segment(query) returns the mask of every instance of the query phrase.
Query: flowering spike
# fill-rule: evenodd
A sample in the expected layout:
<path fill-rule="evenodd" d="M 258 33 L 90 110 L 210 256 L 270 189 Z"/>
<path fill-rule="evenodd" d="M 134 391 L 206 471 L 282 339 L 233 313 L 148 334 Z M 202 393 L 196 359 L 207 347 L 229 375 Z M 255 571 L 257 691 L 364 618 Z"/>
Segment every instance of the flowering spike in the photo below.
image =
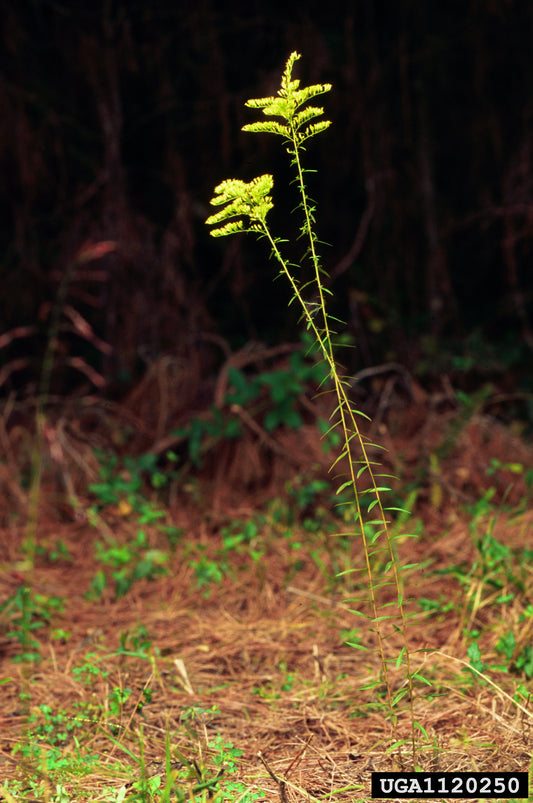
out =
<path fill-rule="evenodd" d="M 323 108 L 317 107 L 311 107 L 298 111 L 308 100 L 318 95 L 323 94 L 331 90 L 331 84 L 318 84 L 300 89 L 300 81 L 292 78 L 292 71 L 294 64 L 300 57 L 300 53 L 292 52 L 288 60 L 281 81 L 281 85 L 276 97 L 268 97 L 248 100 L 245 105 L 251 108 L 261 109 L 266 116 L 283 118 L 284 123 L 276 121 L 261 122 L 245 125 L 242 130 L 255 133 L 271 133 L 281 135 L 294 146 L 302 141 L 325 129 L 329 124 L 321 126 L 308 126 L 303 135 L 297 132 L 310 120 L 323 114 Z"/>
<path fill-rule="evenodd" d="M 213 214 L 206 220 L 206 224 L 213 225 L 228 220 L 224 226 L 211 230 L 211 236 L 218 237 L 242 231 L 262 231 L 266 226 L 266 215 L 273 206 L 273 202 L 270 193 L 273 187 L 273 177 L 267 174 L 255 178 L 249 183 L 236 179 L 229 179 L 222 182 L 215 188 L 215 194 L 210 203 L 214 206 L 227 205 L 217 213 Z M 246 227 L 242 217 L 249 218 L 249 223 Z"/>

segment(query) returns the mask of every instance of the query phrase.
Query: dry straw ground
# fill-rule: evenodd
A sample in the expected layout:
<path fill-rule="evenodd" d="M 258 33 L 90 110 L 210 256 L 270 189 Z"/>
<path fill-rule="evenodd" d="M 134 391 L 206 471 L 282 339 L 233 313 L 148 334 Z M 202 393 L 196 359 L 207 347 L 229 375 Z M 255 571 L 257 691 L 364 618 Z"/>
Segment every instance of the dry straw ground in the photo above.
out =
<path fill-rule="evenodd" d="M 140 526 L 130 510 L 106 508 L 95 525 L 85 516 L 92 500 L 85 487 L 95 477 L 92 445 L 77 439 L 76 429 L 59 416 L 49 421 L 37 535 L 41 548 L 32 575 L 35 593 L 66 598 L 66 606 L 47 627 L 34 631 L 43 659 L 35 664 L 12 662 L 21 649 L 3 612 L 0 675 L 3 680 L 0 741 L 0 782 L 43 772 L 13 748 L 25 740 L 26 717 L 42 704 L 71 713 L 84 703 L 83 750 L 100 757 L 84 778 L 63 779 L 69 800 L 102 800 L 103 789 L 128 787 L 137 776 L 141 727 L 147 776 L 164 772 L 165 732 L 170 731 L 172 748 L 207 767 L 216 735 L 243 751 L 232 778 L 273 801 L 335 800 L 340 802 L 369 799 L 371 771 L 403 768 L 398 752 L 386 753 L 389 732 L 375 694 L 360 687 L 380 676 L 376 657 L 344 643 L 351 637 L 372 648 L 372 637 L 344 600 L 353 592 L 357 574 L 335 582 L 332 552 L 322 548 L 322 570 L 311 556 L 310 535 L 302 526 L 302 510 L 291 527 L 298 537 L 289 540 L 275 523 L 267 500 L 286 499 L 286 481 L 297 474 L 327 475 L 327 465 L 312 420 L 301 430 L 279 434 L 273 446 L 253 432 L 236 447 L 222 448 L 195 485 L 175 489 L 166 500 L 165 521 L 183 529 L 165 576 L 135 582 L 127 594 L 116 600 L 110 585 L 98 600 L 85 598 L 97 569 L 93 545 L 106 532 L 122 543 L 129 543 Z M 519 614 L 531 603 L 531 567 L 521 567 L 530 583 L 505 606 L 492 604 L 485 588 L 472 614 L 466 603 L 466 590 L 452 574 L 434 574 L 454 564 L 470 565 L 477 557 L 465 504 L 476 501 L 493 486 L 494 537 L 516 550 L 532 547 L 533 514 L 522 505 L 528 493 L 521 476 L 506 471 L 487 475 L 491 459 L 533 466 L 531 450 L 495 420 L 481 413 L 459 423 L 453 404 L 421 394 L 377 417 L 374 434 L 389 449 L 386 459 L 395 474 L 418 489 L 415 511 L 406 528 L 418 522 L 419 538 L 399 542 L 402 561 L 421 564 L 405 576 L 410 614 L 409 639 L 414 655 L 414 665 L 433 685 L 418 687 L 414 710 L 430 741 L 417 760 L 425 770 L 528 771 L 531 759 L 533 707 L 523 700 L 529 714 L 514 706 L 510 698 L 519 683 L 532 683 L 514 673 L 487 672 L 499 688 L 472 680 L 466 669 L 468 644 L 464 629 L 477 630 L 484 663 L 503 663 L 494 653 L 498 638 L 513 628 L 517 640 L 529 638 Z M 27 496 L 21 476 L 26 432 L 23 427 L 3 431 L 0 601 L 6 601 L 27 579 L 23 550 Z M 191 561 L 191 547 L 202 547 L 206 561 L 219 560 L 222 528 L 234 521 L 245 521 L 267 510 L 259 536 L 264 554 L 257 562 L 245 551 L 233 553 L 228 571 L 216 582 L 200 588 Z M 72 671 L 96 659 L 101 672 L 89 684 Z M 114 716 L 108 705 L 112 689 L 133 691 Z M 151 546 L 162 548 L 162 536 L 155 524 L 143 526 Z M 50 561 L 50 548 L 62 540 L 71 560 Z M 353 541 L 350 560 L 355 569 L 363 565 L 357 540 Z M 436 600 L 442 609 L 428 613 L 418 605 L 421 598 Z M 450 437 L 438 465 L 428 457 Z M 68 503 L 65 485 L 76 491 L 77 510 Z M 492 525 L 487 517 L 476 522 L 478 536 Z M 149 641 L 145 657 L 137 656 L 142 640 Z M 63 746 L 67 754 L 75 752 L 72 736 Z M 68 637 L 53 638 L 61 628 Z M 408 738 L 407 721 L 399 727 Z"/>

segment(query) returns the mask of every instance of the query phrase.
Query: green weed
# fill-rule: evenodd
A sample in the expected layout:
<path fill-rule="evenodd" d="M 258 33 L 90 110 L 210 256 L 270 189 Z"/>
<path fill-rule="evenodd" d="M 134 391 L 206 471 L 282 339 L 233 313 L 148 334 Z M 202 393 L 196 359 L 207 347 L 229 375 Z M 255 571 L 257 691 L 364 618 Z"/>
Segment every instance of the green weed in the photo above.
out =
<path fill-rule="evenodd" d="M 185 709 L 181 715 L 182 728 L 188 736 L 188 748 L 176 746 L 175 741 L 181 732 L 171 734 L 167 729 L 165 741 L 165 759 L 156 775 L 151 774 L 144 761 L 143 729 L 139 729 L 139 755 L 138 759 L 124 745 L 119 745 L 122 750 L 138 763 L 137 775 L 141 777 L 132 783 L 130 793 L 124 785 L 118 792 L 116 801 L 166 803 L 171 800 L 181 803 L 199 803 L 231 801 L 254 801 L 264 797 L 260 791 L 253 790 L 234 778 L 243 751 L 218 733 L 210 739 L 206 738 L 204 728 L 219 712 L 216 706 L 206 709 L 196 706 Z"/>
<path fill-rule="evenodd" d="M 165 517 L 165 513 L 152 502 L 146 498 L 145 489 L 147 484 L 152 488 L 158 490 L 166 486 L 176 475 L 175 470 L 165 473 L 158 469 L 158 456 L 153 454 L 144 454 L 134 457 L 126 455 L 121 461 L 116 454 L 97 452 L 100 464 L 100 481 L 89 485 L 89 490 L 97 499 L 101 507 L 112 506 L 121 509 L 124 515 L 131 512 L 136 514 L 139 524 L 152 524 Z M 167 457 L 175 457 L 171 453 L 167 453 Z"/>
<path fill-rule="evenodd" d="M 54 710 L 50 705 L 40 704 L 37 712 L 32 713 L 28 718 L 29 733 L 32 743 L 30 747 L 25 749 L 33 750 L 36 744 L 61 745 L 70 741 L 75 733 L 84 728 L 85 722 L 63 709 Z M 24 754 L 24 747 L 20 751 Z"/>
<path fill-rule="evenodd" d="M 120 650 L 124 653 L 134 652 L 139 653 L 143 653 L 147 655 L 152 647 L 152 643 L 147 630 L 144 625 L 140 624 L 135 627 L 131 631 L 121 632 L 119 641 L 120 645 Z"/>
<path fill-rule="evenodd" d="M 475 514 L 470 523 L 470 532 L 477 552 L 471 564 L 464 563 L 452 565 L 436 571 L 437 576 L 451 575 L 457 579 L 464 591 L 462 606 L 462 625 L 466 632 L 470 629 L 480 609 L 488 606 L 508 604 L 526 592 L 527 584 L 527 574 L 524 570 L 523 561 L 505 544 L 496 539 L 492 534 L 497 516 L 493 513 L 487 525 L 484 520 L 491 494 L 485 494 L 476 507 L 477 514 L 482 510 L 483 518 L 479 523 L 479 516 Z M 476 528 L 483 526 L 482 535 L 477 535 Z"/>
<path fill-rule="evenodd" d="M 174 549 L 183 535 L 183 530 L 165 522 L 167 515 L 155 501 L 146 498 L 147 485 L 156 490 L 166 486 L 176 475 L 173 469 L 168 475 L 157 468 L 158 457 L 149 453 L 132 458 L 127 456 L 121 461 L 116 455 L 99 452 L 100 468 L 100 482 L 89 485 L 89 490 L 98 499 L 98 505 L 91 508 L 88 516 L 93 525 L 101 529 L 100 511 L 110 509 L 121 517 L 134 517 L 139 525 L 154 527 L 168 542 L 170 549 Z M 162 549 L 150 548 L 145 530 L 139 529 L 134 539 L 124 544 L 120 543 L 105 529 L 105 543 L 97 542 L 95 546 L 97 560 L 105 567 L 93 577 L 88 597 L 99 598 L 112 582 L 115 597 L 119 598 L 128 592 L 134 582 L 141 579 L 154 579 L 165 573 L 169 555 Z"/>
<path fill-rule="evenodd" d="M 72 558 L 68 546 L 60 539 L 51 545 L 39 544 L 35 545 L 35 557 L 43 558 L 50 563 L 57 563 L 61 562 L 68 563 L 72 563 Z"/>
<path fill-rule="evenodd" d="M 194 417 L 184 426 L 173 430 L 171 435 L 187 444 L 188 458 L 193 467 L 200 467 L 205 456 L 222 441 L 237 439 L 243 435 L 243 427 L 239 413 L 243 408 L 267 432 L 272 432 L 281 427 L 299 429 L 303 422 L 302 415 L 298 408 L 298 399 L 307 394 L 309 388 L 317 389 L 327 377 L 327 371 L 323 362 L 309 359 L 310 337 L 302 337 L 304 349 L 292 353 L 288 359 L 288 366 L 274 370 L 266 370 L 256 374 L 251 374 L 232 366 L 227 369 L 228 387 L 221 406 L 212 406 L 205 417 Z M 329 425 L 322 421 L 327 446 Z M 333 434 L 330 439 L 336 440 Z"/>
<path fill-rule="evenodd" d="M 150 548 L 144 531 L 139 530 L 134 540 L 124 544 L 104 545 L 98 542 L 95 546 L 97 560 L 108 569 L 114 584 L 114 594 L 116 598 L 123 596 L 128 592 L 134 582 L 141 579 L 147 579 L 151 580 L 166 573 L 166 565 L 169 555 L 161 550 Z M 109 585 L 108 576 L 105 570 L 100 570 L 93 579 L 88 594 L 88 598 L 99 598 Z"/>
<path fill-rule="evenodd" d="M 406 669 L 407 687 L 405 695 L 411 723 L 413 763 L 415 759 L 415 728 L 410 653 L 407 643 L 401 572 L 382 499 L 388 488 L 384 483 L 387 479 L 369 453 L 379 447 L 365 439 L 359 424 L 365 417 L 351 405 L 350 383 L 344 379 L 334 353 L 335 330 L 339 322 L 329 315 L 326 308 L 325 274 L 318 255 L 318 239 L 315 232 L 315 204 L 309 197 L 305 181 L 307 171 L 301 162 L 309 140 L 326 130 L 331 121 L 321 119 L 324 112 L 322 107 L 307 104 L 311 100 L 330 91 L 331 85 L 321 84 L 300 88 L 300 81 L 292 77 L 293 67 L 301 55 L 294 51 L 288 59 L 277 96 L 248 100 L 246 106 L 262 112 L 269 119 L 245 125 L 243 131 L 281 136 L 293 168 L 302 218 L 300 237 L 306 241 L 301 266 L 296 266 L 281 254 L 286 241 L 272 234 L 267 217 L 274 204 L 272 194 L 275 180 L 267 173 L 247 182 L 229 178 L 216 186 L 211 204 L 222 208 L 205 222 L 213 227 L 211 234 L 217 237 L 243 232 L 250 232 L 267 241 L 280 272 L 289 282 L 293 295 L 291 303 L 296 302 L 319 359 L 324 367 L 324 374 L 337 402 L 330 429 L 341 435 L 341 451 L 333 466 L 343 478 L 337 493 L 350 492 L 349 512 L 351 532 L 360 534 L 365 557 L 369 612 L 353 611 L 360 616 L 366 617 L 375 636 L 387 693 L 388 719 L 395 744 L 400 745 L 396 737 L 400 696 L 394 695 L 389 678 L 389 655 L 385 647 L 386 631 L 391 626 L 402 635 L 404 643 L 397 660 Z M 396 588 L 396 603 L 393 610 L 389 602 L 385 613 L 379 600 L 384 583 Z M 303 280 L 308 265 L 314 278 Z M 374 571 L 377 564 L 380 568 L 379 575 Z"/>
<path fill-rule="evenodd" d="M 85 661 L 81 666 L 73 667 L 72 672 L 73 676 L 77 682 L 79 682 L 86 686 L 92 686 L 97 680 L 105 680 L 108 676 L 109 673 L 98 666 L 99 658 L 96 653 L 88 653 L 85 657 Z"/>
<path fill-rule="evenodd" d="M 23 585 L 0 606 L 0 610 L 8 624 L 7 638 L 13 638 L 19 642 L 22 652 L 14 657 L 13 661 L 17 662 L 40 661 L 40 643 L 34 638 L 33 634 L 50 623 L 54 615 L 64 612 L 65 599 L 55 596 L 48 596 L 34 591 L 27 586 Z"/>

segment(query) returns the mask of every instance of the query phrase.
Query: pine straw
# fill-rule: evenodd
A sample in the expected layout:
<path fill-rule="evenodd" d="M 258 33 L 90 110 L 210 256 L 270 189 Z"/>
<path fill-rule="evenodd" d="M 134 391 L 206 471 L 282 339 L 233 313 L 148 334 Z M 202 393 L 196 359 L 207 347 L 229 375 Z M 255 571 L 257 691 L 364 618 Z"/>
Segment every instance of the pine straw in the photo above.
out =
<path fill-rule="evenodd" d="M 113 600 L 110 592 L 99 602 L 88 602 L 83 595 L 96 568 L 90 547 L 96 532 L 85 526 L 72 527 L 55 521 L 42 526 L 67 543 L 76 559 L 72 566 L 60 568 L 42 563 L 35 569 L 35 590 L 68 598 L 68 610 L 53 623 L 72 632 L 67 643 L 54 642 L 38 630 L 44 660 L 27 676 L 28 669 L 9 661 L 19 646 L 5 637 L 1 676 L 13 678 L 4 688 L 2 751 L 5 778 L 29 772 L 29 766 L 9 753 L 25 731 L 18 693 L 30 689 L 32 712 L 42 703 L 71 712 L 74 703 L 92 700 L 102 705 L 114 687 L 133 689 L 120 718 L 113 717 L 115 736 L 104 718 L 84 724 L 85 750 L 101 754 L 99 773 L 84 778 L 82 787 L 97 799 L 102 786 L 127 783 L 127 773 L 117 771 L 117 763 L 132 764 L 123 747 L 139 756 L 139 728 L 142 724 L 147 772 L 163 772 L 165 730 L 170 729 L 173 745 L 190 757 L 192 750 L 206 759 L 206 743 L 218 734 L 244 751 L 237 773 L 249 786 L 265 790 L 268 800 L 280 800 L 280 789 L 257 757 L 260 752 L 274 776 L 284 781 L 285 800 L 296 801 L 336 792 L 335 799 L 348 801 L 369 798 L 370 772 L 403 768 L 396 754 L 386 754 L 389 735 L 381 710 L 368 709 L 372 694 L 358 690 L 361 685 L 380 676 L 376 656 L 344 645 L 340 634 L 359 625 L 337 589 L 333 594 L 311 563 L 287 583 L 291 555 L 282 542 L 275 553 L 269 551 L 265 573 L 245 561 L 235 577 L 213 587 L 210 596 L 204 597 L 178 549 L 170 576 L 153 581 L 139 581 L 123 599 Z M 438 696 L 430 702 L 425 685 L 417 689 L 415 712 L 434 746 L 419 754 L 419 765 L 426 770 L 527 770 L 531 748 L 530 721 L 503 694 L 479 683 L 468 686 L 455 659 L 466 660 L 466 645 L 460 634 L 461 597 L 456 581 L 443 577 L 435 588 L 435 578 L 427 575 L 416 580 L 416 597 L 441 595 L 457 601 L 456 611 L 428 621 L 414 604 L 410 635 L 412 647 L 439 650 L 438 654 L 416 653 L 414 667 L 431 680 Z M 140 623 L 146 628 L 156 656 L 152 666 L 149 660 L 117 655 L 121 634 L 133 633 Z M 422 539 L 410 559 L 443 555 L 470 540 L 458 524 L 435 544 Z M 104 656 L 99 666 L 110 674 L 89 689 L 73 677 L 72 668 L 83 664 L 88 653 Z M 187 720 L 193 735 L 185 730 L 184 714 L 194 706 L 205 711 L 216 706 L 216 712 Z M 145 687 L 153 691 L 153 701 L 145 706 L 143 719 L 134 711 Z M 493 678 L 511 695 L 518 678 L 493 673 Z M 13 592 L 18 577 L 8 572 L 3 576 L 2 595 Z M 187 540 L 203 540 L 206 534 L 191 521 Z M 523 521 L 507 530 L 507 541 L 523 531 Z M 488 629 L 503 628 L 490 608 Z M 408 723 L 404 717 L 400 731 L 409 738 Z M 408 748 L 404 748 L 404 769 L 409 769 Z"/>
<path fill-rule="evenodd" d="M 206 557 L 215 560 L 222 525 L 260 510 L 266 496 L 282 494 L 287 464 L 269 454 L 270 478 L 259 491 L 254 480 L 247 489 L 225 486 L 219 474 L 206 484 L 200 508 L 182 493 L 167 519 L 187 533 L 174 554 L 168 577 L 136 582 L 126 596 L 115 601 L 111 586 L 97 602 L 84 598 L 97 568 L 92 544 L 103 536 L 80 515 L 90 502 L 82 493 L 83 477 L 75 476 L 84 463 L 94 475 L 92 450 L 79 447 L 75 466 L 68 461 L 68 443 L 57 436 L 64 452 L 52 464 L 60 478 L 69 475 L 80 497 L 76 516 L 57 500 L 57 487 L 46 473 L 39 523 L 39 544 L 48 548 L 61 539 L 68 547 L 73 562 L 53 564 L 39 556 L 34 573 L 34 592 L 67 598 L 66 612 L 53 618 L 53 627 L 70 631 L 68 641 L 51 640 L 51 628 L 34 631 L 44 659 L 33 668 L 10 661 L 21 650 L 2 621 L 0 674 L 12 680 L 3 686 L 1 755 L 3 778 L 23 777 L 37 770 L 11 751 L 25 734 L 25 712 L 19 693 L 31 691 L 31 713 L 42 703 L 73 713 L 75 703 L 94 703 L 95 719 L 83 724 L 83 750 L 99 754 L 98 772 L 85 776 L 76 787 L 96 801 L 104 788 L 130 783 L 127 765 L 140 772 L 125 750 L 138 757 L 141 725 L 147 774 L 163 773 L 165 733 L 170 730 L 172 747 L 213 771 L 212 752 L 205 746 L 219 734 L 244 752 L 235 775 L 251 788 L 264 790 L 267 800 L 304 801 L 332 794 L 337 802 L 369 799 L 371 771 L 410 769 L 409 747 L 387 754 L 390 735 L 382 704 L 360 686 L 381 676 L 376 654 L 348 647 L 343 632 L 359 628 L 363 646 L 373 648 L 371 638 L 343 600 L 354 593 L 347 585 L 332 584 L 332 569 L 325 554 L 325 574 L 301 551 L 296 553 L 282 536 L 270 537 L 266 555 L 257 565 L 245 555 L 231 556 L 232 572 L 206 596 L 190 566 L 187 544 L 202 544 Z M 414 668 L 431 681 L 432 686 L 416 685 L 415 714 L 427 733 L 430 746 L 417 754 L 422 770 L 528 771 L 532 746 L 531 715 L 519 710 L 509 699 L 524 677 L 488 671 L 500 689 L 470 679 L 464 669 L 469 641 L 462 636 L 465 624 L 481 630 L 480 647 L 485 663 L 501 663 L 494 649 L 499 637 L 512 630 L 518 641 L 528 639 L 527 623 L 518 620 L 530 599 L 529 591 L 506 607 L 487 604 L 466 615 L 464 591 L 451 575 L 435 576 L 432 571 L 474 560 L 475 551 L 467 524 L 456 505 L 460 493 L 477 498 L 491 480 L 479 468 L 489 463 L 481 447 L 505 463 L 510 459 L 508 436 L 496 425 L 481 434 L 477 421 L 466 424 L 420 494 L 418 509 L 424 523 L 421 538 L 400 543 L 401 558 L 407 563 L 431 561 L 426 570 L 407 574 L 406 589 L 416 599 L 410 603 L 409 640 L 414 653 Z M 441 441 L 447 420 L 410 408 L 411 428 L 394 435 L 395 419 L 384 434 L 391 438 L 390 462 L 412 472 L 416 449 L 420 466 Z M 0 603 L 14 594 L 24 579 L 20 548 L 26 532 L 5 510 L 1 550 Z M 532 512 L 515 517 L 501 513 L 492 533 L 511 547 L 531 546 Z M 306 465 L 313 461 L 320 473 L 319 452 L 306 429 L 292 440 L 286 435 L 278 445 Z M 137 522 L 110 510 L 104 514 L 106 533 L 127 544 L 139 529 Z M 116 654 L 123 638 L 134 653 L 133 639 L 140 625 L 147 630 L 154 660 Z M 87 686 L 72 673 L 92 652 L 108 675 Z M 120 717 L 101 715 L 114 687 L 133 690 Z M 422 597 L 454 602 L 452 611 L 428 617 L 416 602 Z M 13 473 L 0 478 L 10 490 L 10 501 L 20 510 L 20 488 Z M 156 529 L 143 525 L 152 546 L 164 546 Z M 224 473 L 234 479 L 239 460 L 228 455 Z M 136 709 L 145 688 L 154 694 L 140 716 Z M 409 719 L 400 716 L 399 735 L 409 740 Z M 472 473 L 470 486 L 458 471 L 460 461 Z M 399 688 L 404 676 L 392 671 L 393 683 Z M 353 565 L 362 563 L 355 543 Z M 240 449 L 251 451 L 254 441 L 250 438 Z M 390 636 L 391 655 L 400 647 Z M 254 442 L 264 457 L 266 444 Z M 296 557 L 303 561 L 299 572 L 294 569 Z M 64 782 L 75 801 L 74 785 Z M 68 430 L 56 422 L 55 433 Z"/>

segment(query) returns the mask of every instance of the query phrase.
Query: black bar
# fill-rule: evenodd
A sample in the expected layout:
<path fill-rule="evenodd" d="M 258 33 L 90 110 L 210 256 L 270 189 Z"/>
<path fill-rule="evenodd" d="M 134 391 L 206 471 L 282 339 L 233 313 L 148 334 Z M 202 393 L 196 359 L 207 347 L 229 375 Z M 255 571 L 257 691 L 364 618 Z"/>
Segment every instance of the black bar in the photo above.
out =
<path fill-rule="evenodd" d="M 440 798 L 504 799 L 509 798 L 528 798 L 528 772 L 412 772 L 408 773 L 394 772 L 372 773 L 371 798 L 385 799 L 390 798 L 417 798 L 421 799 Z"/>

